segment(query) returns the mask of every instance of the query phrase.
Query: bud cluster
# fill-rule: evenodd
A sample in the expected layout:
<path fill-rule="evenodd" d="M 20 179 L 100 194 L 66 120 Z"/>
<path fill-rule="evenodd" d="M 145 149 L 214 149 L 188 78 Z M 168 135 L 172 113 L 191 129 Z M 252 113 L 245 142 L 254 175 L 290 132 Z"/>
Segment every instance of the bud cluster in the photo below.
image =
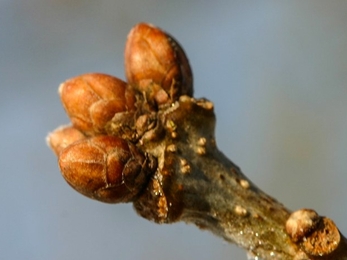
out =
<path fill-rule="evenodd" d="M 71 121 L 72 125 L 61 127 L 48 135 L 47 142 L 58 157 L 60 169 L 65 180 L 76 190 L 82 194 L 100 201 L 110 203 L 129 202 L 137 198 L 144 189 L 157 169 L 157 158 L 142 149 L 139 139 L 156 125 L 156 115 L 159 111 L 161 106 L 170 104 L 178 100 L 181 95 L 193 95 L 191 67 L 182 48 L 172 37 L 151 25 L 142 23 L 135 26 L 128 35 L 125 51 L 125 66 L 127 83 L 113 76 L 100 73 L 91 73 L 78 76 L 68 80 L 61 84 L 59 88 L 59 94 L 64 108 Z"/>

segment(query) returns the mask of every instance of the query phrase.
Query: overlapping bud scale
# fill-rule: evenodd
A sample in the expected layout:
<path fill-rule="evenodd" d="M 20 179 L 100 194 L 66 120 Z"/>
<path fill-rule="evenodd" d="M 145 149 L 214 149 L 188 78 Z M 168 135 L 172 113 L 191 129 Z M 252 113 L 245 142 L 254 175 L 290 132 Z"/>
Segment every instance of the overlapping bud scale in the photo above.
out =
<path fill-rule="evenodd" d="M 109 203 L 128 202 L 134 200 L 146 186 L 150 178 L 157 169 L 157 159 L 141 150 L 141 145 L 137 144 L 139 137 L 155 125 L 155 113 L 160 106 L 174 102 L 182 95 L 193 95 L 192 73 L 188 60 L 183 50 L 175 39 L 166 33 L 151 25 L 142 23 L 135 26 L 128 35 L 125 51 L 125 67 L 127 83 L 115 77 L 100 73 L 88 73 L 69 79 L 60 85 L 59 92 L 63 106 L 73 125 L 58 128 L 47 137 L 47 142 L 58 157 L 60 169 L 65 180 L 77 191 L 91 198 Z"/>

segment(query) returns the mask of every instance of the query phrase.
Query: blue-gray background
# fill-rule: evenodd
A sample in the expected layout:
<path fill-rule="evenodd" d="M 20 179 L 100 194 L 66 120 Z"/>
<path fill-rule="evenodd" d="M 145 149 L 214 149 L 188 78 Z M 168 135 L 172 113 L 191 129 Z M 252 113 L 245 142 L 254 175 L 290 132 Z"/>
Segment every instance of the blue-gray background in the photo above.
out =
<path fill-rule="evenodd" d="M 347 1 L 187 1 L 131 0 L 123 1 L 101 0 L 97 1 L 67 0 L 0 0 L 0 7 L 0 168 L 0 259 L 73 259 L 77 260 L 106 259 L 246 259 L 245 252 L 204 231 L 183 223 L 159 226 L 138 217 L 130 205 L 107 205 L 87 199 L 73 191 L 60 176 L 55 157 L 45 144 L 45 135 L 61 124 L 68 122 L 57 95 L 57 86 L 66 79 L 85 72 L 102 72 L 112 74 L 124 79 L 123 50 L 127 34 L 133 25 L 141 21 L 151 22 L 168 31 L 180 41 L 187 53 L 194 71 L 196 97 L 206 97 L 214 102 L 217 116 L 217 139 L 220 149 L 243 169 L 246 174 L 260 187 L 292 209 L 309 207 L 335 220 L 343 233 L 347 234 L 347 188 Z"/>

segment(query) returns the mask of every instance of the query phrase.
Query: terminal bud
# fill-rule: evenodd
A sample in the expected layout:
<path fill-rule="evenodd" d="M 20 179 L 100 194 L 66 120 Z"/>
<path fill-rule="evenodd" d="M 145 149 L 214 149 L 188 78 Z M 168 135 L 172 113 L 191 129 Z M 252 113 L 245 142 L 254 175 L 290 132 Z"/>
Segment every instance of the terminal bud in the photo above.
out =
<path fill-rule="evenodd" d="M 176 40 L 168 34 L 150 24 L 140 23 L 133 28 L 130 32 L 127 39 L 125 51 L 125 69 L 128 82 L 141 91 L 145 93 L 148 100 L 160 104 L 170 103 L 175 101 L 182 95 L 193 96 L 193 81 L 192 72 L 187 58 L 182 48 Z"/>

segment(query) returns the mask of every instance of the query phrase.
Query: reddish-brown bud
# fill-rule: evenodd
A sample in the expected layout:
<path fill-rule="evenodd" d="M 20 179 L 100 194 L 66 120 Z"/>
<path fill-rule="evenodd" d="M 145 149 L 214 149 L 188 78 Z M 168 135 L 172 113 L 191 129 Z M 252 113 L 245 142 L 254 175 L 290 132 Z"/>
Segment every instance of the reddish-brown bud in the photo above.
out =
<path fill-rule="evenodd" d="M 182 95 L 193 95 L 193 82 L 192 72 L 187 58 L 182 48 L 175 39 L 168 34 L 150 24 L 140 23 L 134 27 L 128 35 L 125 51 L 125 69 L 128 82 L 133 85 L 141 91 L 146 93 L 147 97 L 151 102 L 155 100 L 158 105 L 175 101 Z"/>
<path fill-rule="evenodd" d="M 105 133 L 104 127 L 113 117 L 117 112 L 130 111 L 135 110 L 135 102 L 136 100 L 134 91 L 124 82 L 117 78 L 105 74 L 96 73 L 86 74 L 68 80 L 60 85 L 59 92 L 64 107 L 74 126 L 89 136 L 95 133 Z"/>
<path fill-rule="evenodd" d="M 59 163 L 62 174 L 67 182 L 76 190 L 86 196 L 103 202 L 112 203 L 129 202 L 136 197 L 147 183 L 149 176 L 155 169 L 155 161 L 142 153 L 132 144 L 120 138 L 112 136 L 96 136 L 76 142 L 69 146 L 60 153 L 59 158 Z"/>
<path fill-rule="evenodd" d="M 86 138 L 84 134 L 75 128 L 71 126 L 61 126 L 48 135 L 46 139 L 47 143 L 57 156 L 64 149 L 71 144 L 79 140 Z"/>

